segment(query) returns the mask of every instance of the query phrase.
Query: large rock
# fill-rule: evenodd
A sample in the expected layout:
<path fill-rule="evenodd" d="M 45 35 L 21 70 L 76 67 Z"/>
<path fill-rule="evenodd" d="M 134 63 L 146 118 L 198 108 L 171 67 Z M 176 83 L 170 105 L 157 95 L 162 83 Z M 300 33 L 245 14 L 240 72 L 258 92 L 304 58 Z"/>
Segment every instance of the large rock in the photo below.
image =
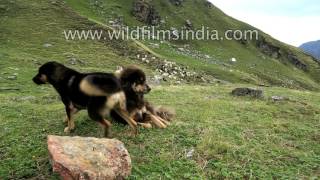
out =
<path fill-rule="evenodd" d="M 262 98 L 263 96 L 263 92 L 264 91 L 255 89 L 249 88 L 237 88 L 232 91 L 232 95 L 237 96 L 248 96 L 256 98 Z"/>
<path fill-rule="evenodd" d="M 123 179 L 127 177 L 131 174 L 131 159 L 123 143 L 117 140 L 111 139 L 100 139 L 94 138 L 74 137 L 48 136 L 48 149 L 52 161 L 53 171 L 59 173 L 63 179 L 67 180 L 76 179 L 102 180 L 117 179 Z"/>
<path fill-rule="evenodd" d="M 257 47 L 265 54 L 273 58 L 277 59 L 281 57 L 281 55 L 280 48 L 266 41 L 265 38 L 260 36 L 258 41 L 257 42 Z"/>

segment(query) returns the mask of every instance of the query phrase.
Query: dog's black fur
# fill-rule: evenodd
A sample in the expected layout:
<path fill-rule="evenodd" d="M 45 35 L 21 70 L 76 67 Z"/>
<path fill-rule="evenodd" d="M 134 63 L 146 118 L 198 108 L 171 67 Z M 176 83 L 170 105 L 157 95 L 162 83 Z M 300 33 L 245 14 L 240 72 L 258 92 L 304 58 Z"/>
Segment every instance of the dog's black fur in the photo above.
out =
<path fill-rule="evenodd" d="M 74 129 L 73 115 L 79 111 L 87 108 L 90 118 L 98 122 L 104 126 L 106 130 L 105 136 L 108 136 L 111 123 L 104 119 L 107 114 L 108 116 L 111 110 L 124 119 L 130 124 L 128 121 L 128 116 L 124 115 L 126 111 L 126 100 L 123 91 L 123 87 L 118 77 L 110 73 L 88 73 L 90 74 L 80 73 L 61 64 L 56 62 L 48 62 L 39 68 L 39 72 L 33 79 L 34 82 L 39 85 L 49 83 L 54 87 L 59 94 L 64 104 L 67 115 L 68 126 L 65 130 L 66 133 Z M 148 89 L 145 83 L 145 75 L 140 74 L 144 72 L 138 69 L 130 69 L 129 74 L 135 74 L 127 81 L 133 81 L 129 84 L 134 84 L 138 87 Z M 120 113 L 116 109 L 120 109 Z"/>

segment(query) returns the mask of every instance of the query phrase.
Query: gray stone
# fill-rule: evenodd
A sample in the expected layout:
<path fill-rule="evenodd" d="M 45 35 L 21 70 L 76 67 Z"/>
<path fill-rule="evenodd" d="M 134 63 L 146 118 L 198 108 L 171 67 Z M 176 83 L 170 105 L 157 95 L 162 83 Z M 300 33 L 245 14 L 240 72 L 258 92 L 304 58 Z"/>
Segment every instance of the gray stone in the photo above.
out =
<path fill-rule="evenodd" d="M 263 96 L 263 92 L 264 91 L 255 89 L 249 88 L 237 88 L 232 91 L 232 95 L 237 96 L 248 96 L 256 98 L 262 98 Z"/>
<path fill-rule="evenodd" d="M 272 96 L 271 99 L 275 102 L 282 101 L 289 100 L 289 98 L 280 96 Z"/>
<path fill-rule="evenodd" d="M 43 47 L 48 48 L 53 46 L 53 45 L 49 43 L 45 43 L 43 46 Z"/>
<path fill-rule="evenodd" d="M 7 79 L 10 80 L 17 80 L 17 76 L 15 75 L 10 75 L 12 76 L 8 76 Z"/>
<path fill-rule="evenodd" d="M 186 20 L 185 24 L 187 28 L 188 29 L 192 29 L 193 27 L 193 26 L 192 22 L 188 19 L 189 20 Z"/>

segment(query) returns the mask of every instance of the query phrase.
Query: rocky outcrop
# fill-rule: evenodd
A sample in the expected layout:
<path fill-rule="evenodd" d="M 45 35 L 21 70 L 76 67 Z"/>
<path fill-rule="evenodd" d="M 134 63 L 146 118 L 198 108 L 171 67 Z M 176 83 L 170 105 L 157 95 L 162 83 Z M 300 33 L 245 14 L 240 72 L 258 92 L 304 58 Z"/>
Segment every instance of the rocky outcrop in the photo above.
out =
<path fill-rule="evenodd" d="M 209 8 L 211 8 L 215 6 L 209 1 L 205 1 L 205 6 Z"/>
<path fill-rule="evenodd" d="M 263 92 L 264 91 L 255 89 L 249 88 L 237 88 L 233 90 L 231 94 L 234 96 L 247 96 L 257 98 L 262 98 L 263 96 Z"/>
<path fill-rule="evenodd" d="M 281 57 L 280 48 L 274 45 L 273 45 L 265 40 L 263 37 L 262 38 L 261 36 L 257 42 L 257 46 L 261 51 L 262 52 L 267 55 L 273 58 L 277 59 Z"/>
<path fill-rule="evenodd" d="M 160 15 L 159 14 L 156 10 L 149 2 L 142 0 L 136 0 L 133 5 L 133 9 L 132 13 L 135 18 L 139 21 L 146 23 L 150 25 L 157 25 L 160 23 L 161 19 Z"/>
<path fill-rule="evenodd" d="M 257 46 L 260 50 L 263 53 L 271 57 L 276 59 L 280 59 L 280 58 L 288 61 L 296 67 L 304 71 L 307 71 L 308 69 L 307 65 L 303 62 L 295 55 L 290 52 L 288 52 L 285 50 L 283 50 L 281 51 L 280 47 L 278 47 L 266 41 L 264 37 L 259 37 L 259 39 L 257 42 Z"/>
<path fill-rule="evenodd" d="M 307 65 L 300 60 L 299 60 L 297 56 L 292 54 L 288 54 L 288 55 L 287 57 L 290 62 L 291 63 L 297 67 L 298 68 L 304 71 L 307 71 L 308 70 Z"/>
<path fill-rule="evenodd" d="M 129 176 L 131 172 L 131 159 L 127 151 L 122 142 L 112 139 L 99 139 L 95 138 L 73 137 L 48 136 L 48 148 L 53 168 L 53 171 L 59 173 L 63 179 L 67 180 L 76 179 L 96 180 L 109 179 L 123 179 Z"/>
<path fill-rule="evenodd" d="M 170 0 L 171 3 L 177 6 L 181 6 L 184 0 Z"/>

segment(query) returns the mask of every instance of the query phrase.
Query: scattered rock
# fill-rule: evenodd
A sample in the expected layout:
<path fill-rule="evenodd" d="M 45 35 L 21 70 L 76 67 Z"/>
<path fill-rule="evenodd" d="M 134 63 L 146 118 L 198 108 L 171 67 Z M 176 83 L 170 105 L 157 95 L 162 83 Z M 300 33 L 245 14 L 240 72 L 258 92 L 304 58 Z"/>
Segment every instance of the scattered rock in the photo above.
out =
<path fill-rule="evenodd" d="M 17 80 L 17 75 L 10 75 L 12 76 L 8 76 L 7 79 L 10 80 Z"/>
<path fill-rule="evenodd" d="M 179 84 L 183 82 L 190 82 L 192 81 L 210 83 L 215 82 L 216 79 L 214 77 L 203 74 L 200 74 L 193 71 L 187 70 L 190 68 L 186 66 L 178 65 L 177 63 L 166 60 L 163 60 L 153 56 L 150 56 L 138 54 L 136 56 L 141 62 L 152 65 L 156 69 L 158 74 L 154 77 L 150 79 L 154 84 L 158 84 L 162 81 L 178 83 Z"/>
<path fill-rule="evenodd" d="M 120 29 L 120 28 L 124 26 L 124 23 L 123 16 L 119 16 L 116 18 L 108 21 L 108 25 L 109 24 L 114 28 Z"/>
<path fill-rule="evenodd" d="M 186 20 L 185 24 L 186 28 L 190 30 L 191 28 L 192 30 L 193 26 L 192 22 L 188 19 L 189 20 Z"/>
<path fill-rule="evenodd" d="M 137 0 L 134 2 L 132 14 L 136 17 L 137 20 L 148 24 L 151 25 L 158 25 L 160 22 L 161 18 L 159 14 L 155 9 L 149 2 L 142 0 Z"/>
<path fill-rule="evenodd" d="M 10 100 L 17 102 L 19 102 L 32 101 L 36 100 L 36 97 L 34 96 L 27 96 L 23 97 L 14 97 Z"/>
<path fill-rule="evenodd" d="M 186 50 L 183 48 L 178 48 L 178 50 L 184 52 Z"/>
<path fill-rule="evenodd" d="M 231 58 L 231 62 L 235 63 L 236 61 L 237 63 L 237 59 L 235 58 Z"/>
<path fill-rule="evenodd" d="M 87 64 L 83 61 L 74 57 L 71 57 L 68 61 L 69 64 L 74 65 L 81 64 L 79 65 L 84 65 Z"/>
<path fill-rule="evenodd" d="M 233 90 L 232 93 L 233 96 L 248 96 L 256 98 L 262 98 L 263 96 L 263 92 L 264 91 L 255 89 L 249 88 L 237 88 Z"/>
<path fill-rule="evenodd" d="M 186 157 L 188 158 L 192 158 L 195 150 L 193 148 L 191 149 L 186 153 Z"/>
<path fill-rule="evenodd" d="M 161 24 L 165 24 L 167 22 L 163 19 L 161 19 L 160 22 Z"/>
<path fill-rule="evenodd" d="M 170 0 L 171 3 L 177 6 L 181 6 L 184 0 Z"/>
<path fill-rule="evenodd" d="M 160 48 L 160 45 L 157 43 L 149 43 L 152 48 Z"/>
<path fill-rule="evenodd" d="M 203 54 L 203 53 L 197 50 L 193 49 L 191 49 L 189 45 L 184 45 L 184 47 L 175 47 L 175 49 L 174 49 L 176 53 L 183 55 L 190 56 L 197 59 L 202 60 L 210 60 L 207 62 L 211 63 L 215 63 L 216 62 L 214 58 L 207 54 Z"/>
<path fill-rule="evenodd" d="M 60 101 L 61 101 L 60 96 L 56 95 L 44 95 L 46 96 L 42 96 L 40 101 L 39 102 L 39 103 L 44 104 L 49 104 L 54 103 Z"/>
<path fill-rule="evenodd" d="M 272 96 L 271 98 L 274 102 L 283 101 L 289 100 L 290 99 L 285 97 L 279 96 Z"/>
<path fill-rule="evenodd" d="M 43 46 L 43 47 L 48 48 L 53 46 L 53 45 L 49 43 L 45 43 Z"/>
<path fill-rule="evenodd" d="M 52 0 L 51 3 L 53 5 L 58 5 L 58 2 L 56 0 Z"/>
<path fill-rule="evenodd" d="M 111 139 L 83 138 L 85 137 L 70 137 L 48 136 L 48 148 L 53 168 L 53 171 L 59 173 L 63 179 L 124 179 L 131 174 L 131 159 L 123 143 L 117 140 Z"/>

